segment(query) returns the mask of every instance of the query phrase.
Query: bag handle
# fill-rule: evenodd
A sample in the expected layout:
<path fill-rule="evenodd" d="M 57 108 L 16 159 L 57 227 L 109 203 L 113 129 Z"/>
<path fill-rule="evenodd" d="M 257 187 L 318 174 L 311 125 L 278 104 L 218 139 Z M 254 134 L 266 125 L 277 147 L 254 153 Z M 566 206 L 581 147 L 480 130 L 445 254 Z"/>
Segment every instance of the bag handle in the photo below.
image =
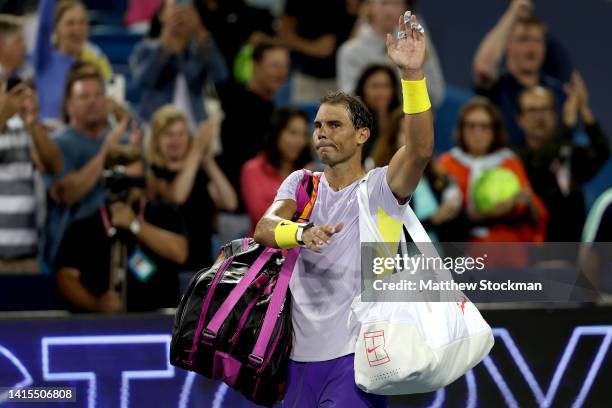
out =
<path fill-rule="evenodd" d="M 251 266 L 243 277 L 229 294 L 212 318 L 206 327 L 203 332 L 203 337 L 210 342 L 215 339 L 218 332 L 221 326 L 233 309 L 239 300 L 244 294 L 253 281 L 257 276 L 260 271 L 272 256 L 280 251 L 279 249 L 270 248 L 266 248 L 259 256 Z"/>
<path fill-rule="evenodd" d="M 278 316 L 284 303 L 293 271 L 299 255 L 301 248 L 291 248 L 287 253 L 266 312 L 262 326 L 255 345 L 249 357 L 249 361 L 252 366 L 263 369 L 262 365 L 268 344 L 272 336 L 275 324 Z M 296 201 L 301 214 L 297 219 L 298 222 L 306 221 L 310 218 L 317 196 L 320 177 L 320 173 L 312 173 L 311 171 L 304 169 L 304 174 L 301 182 L 296 191 Z M 308 195 L 308 186 L 312 185 L 312 189 Z M 308 197 L 307 201 L 304 197 Z"/>
<path fill-rule="evenodd" d="M 258 368 L 262 365 L 268 344 L 272 336 L 277 319 L 285 300 L 286 295 L 289 285 L 293 270 L 299 256 L 300 248 L 291 248 L 287 253 L 277 281 L 260 330 L 257 340 L 249 357 L 249 363 Z"/>
<path fill-rule="evenodd" d="M 214 340 L 220 328 L 227 318 L 237 303 L 257 276 L 263 267 L 269 260 L 272 256 L 281 250 L 273 248 L 266 248 L 251 266 L 243 277 L 229 294 L 225 300 L 213 316 L 203 332 L 203 336 L 209 341 Z M 311 180 L 313 181 L 313 196 L 316 200 L 316 193 L 318 185 L 318 177 L 310 171 L 305 169 L 301 180 L 296 189 L 296 201 L 300 210 L 301 216 L 309 217 L 313 207 L 307 205 L 314 201 L 308 196 L 307 190 Z M 297 255 L 296 255 L 290 270 L 289 277 L 290 278 Z M 280 272 L 282 272 L 287 261 L 286 259 Z M 270 303 L 267 310 L 270 310 L 272 303 Z M 298 254 L 300 248 L 296 248 Z M 277 312 L 280 311 L 280 305 Z"/>

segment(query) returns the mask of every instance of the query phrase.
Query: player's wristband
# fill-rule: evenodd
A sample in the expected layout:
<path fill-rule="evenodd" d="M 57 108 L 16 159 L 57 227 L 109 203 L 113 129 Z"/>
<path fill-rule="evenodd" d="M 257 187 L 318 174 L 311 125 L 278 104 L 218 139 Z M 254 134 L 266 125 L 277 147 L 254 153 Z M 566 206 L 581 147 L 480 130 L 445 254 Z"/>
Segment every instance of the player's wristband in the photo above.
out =
<path fill-rule="evenodd" d="M 403 110 L 405 114 L 416 114 L 424 112 L 431 108 L 431 103 L 428 95 L 425 77 L 424 79 L 412 81 L 401 79 L 403 98 Z"/>
<path fill-rule="evenodd" d="M 284 220 L 279 222 L 275 228 L 275 240 L 277 244 L 280 248 L 290 248 L 298 246 L 299 244 L 296 237 L 296 234 L 300 224 L 289 220 Z"/>

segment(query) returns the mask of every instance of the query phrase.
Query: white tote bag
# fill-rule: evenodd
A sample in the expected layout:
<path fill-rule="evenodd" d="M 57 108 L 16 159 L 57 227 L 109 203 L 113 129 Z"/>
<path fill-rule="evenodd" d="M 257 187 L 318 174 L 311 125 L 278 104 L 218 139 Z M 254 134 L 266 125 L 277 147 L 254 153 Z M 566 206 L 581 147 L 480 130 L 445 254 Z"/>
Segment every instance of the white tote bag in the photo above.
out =
<path fill-rule="evenodd" d="M 357 386 L 365 392 L 386 395 L 393 395 L 432 392 L 451 383 L 477 364 L 488 354 L 494 343 L 491 329 L 474 305 L 464 297 L 462 302 L 361 302 L 361 295 L 353 300 L 351 318 L 355 318 L 362 324 L 355 350 L 355 379 Z M 384 242 L 370 213 L 366 176 L 360 183 L 358 196 L 360 212 L 359 217 L 361 242 Z M 430 243 L 430 239 L 408 204 L 401 218 L 412 239 L 422 253 L 427 256 L 438 256 L 437 252 Z"/>

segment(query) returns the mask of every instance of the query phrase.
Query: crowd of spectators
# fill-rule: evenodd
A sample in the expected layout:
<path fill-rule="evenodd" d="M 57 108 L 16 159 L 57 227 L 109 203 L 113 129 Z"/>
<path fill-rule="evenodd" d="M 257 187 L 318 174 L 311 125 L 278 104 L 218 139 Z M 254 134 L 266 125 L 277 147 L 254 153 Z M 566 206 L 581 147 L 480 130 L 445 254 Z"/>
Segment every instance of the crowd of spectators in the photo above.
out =
<path fill-rule="evenodd" d="M 310 145 L 310 108 L 330 91 L 338 89 L 359 95 L 371 111 L 375 122 L 364 155 L 364 169 L 386 165 L 405 137 L 399 75 L 386 56 L 385 35 L 396 31 L 398 17 L 407 9 L 419 11 L 415 0 L 287 0 L 279 11 L 255 8 L 242 1 L 192 0 L 130 1 L 122 23 L 143 35 L 118 70 L 90 37 L 91 26 L 87 3 L 76 0 L 40 0 L 36 14 L 38 23 L 33 49 L 26 48 L 21 10 L 0 17 L 0 273 L 54 275 L 62 309 L 97 312 L 142 311 L 177 305 L 179 274 L 196 271 L 211 264 L 221 243 L 250 234 L 284 179 L 297 168 L 322 169 Z M 610 156 L 609 140 L 590 107 L 588 85 L 570 63 L 562 44 L 548 34 L 546 24 L 534 14 L 533 0 L 514 0 L 473 52 L 473 97 L 459 110 L 454 135 L 435 135 L 454 139 L 454 146 L 430 163 L 410 203 L 434 240 L 484 242 L 592 242 L 603 239 L 610 223 L 610 192 L 604 194 L 588 219 L 583 186 L 597 175 Z M 474 197 L 473 188 L 480 176 L 500 168 L 520 185 L 514 195 L 485 209 Z M 446 85 L 437 51 L 421 14 L 418 19 L 425 29 L 428 50 L 425 73 L 434 112 L 445 101 Z M 127 102 L 109 89 L 127 76 L 140 98 Z M 586 143 L 575 142 L 581 134 Z"/>

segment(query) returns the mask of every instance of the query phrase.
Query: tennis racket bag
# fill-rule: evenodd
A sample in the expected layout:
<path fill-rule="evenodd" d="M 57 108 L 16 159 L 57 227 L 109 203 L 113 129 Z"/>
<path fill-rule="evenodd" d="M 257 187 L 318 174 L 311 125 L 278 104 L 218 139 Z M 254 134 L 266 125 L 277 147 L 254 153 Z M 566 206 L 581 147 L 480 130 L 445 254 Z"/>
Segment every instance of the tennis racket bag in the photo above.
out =
<path fill-rule="evenodd" d="M 286 250 L 263 247 L 248 237 L 226 243 L 212 267 L 198 272 L 192 279 L 176 311 L 172 336 L 170 359 L 173 365 L 198 373 L 214 380 L 221 380 L 257 404 L 271 406 L 283 399 L 287 375 L 287 367 L 292 345 L 292 331 L 290 309 L 289 282 L 301 248 Z M 304 169 L 304 175 L 296 190 L 297 210 L 294 219 L 304 220 L 309 218 L 316 196 L 319 177 Z"/>

